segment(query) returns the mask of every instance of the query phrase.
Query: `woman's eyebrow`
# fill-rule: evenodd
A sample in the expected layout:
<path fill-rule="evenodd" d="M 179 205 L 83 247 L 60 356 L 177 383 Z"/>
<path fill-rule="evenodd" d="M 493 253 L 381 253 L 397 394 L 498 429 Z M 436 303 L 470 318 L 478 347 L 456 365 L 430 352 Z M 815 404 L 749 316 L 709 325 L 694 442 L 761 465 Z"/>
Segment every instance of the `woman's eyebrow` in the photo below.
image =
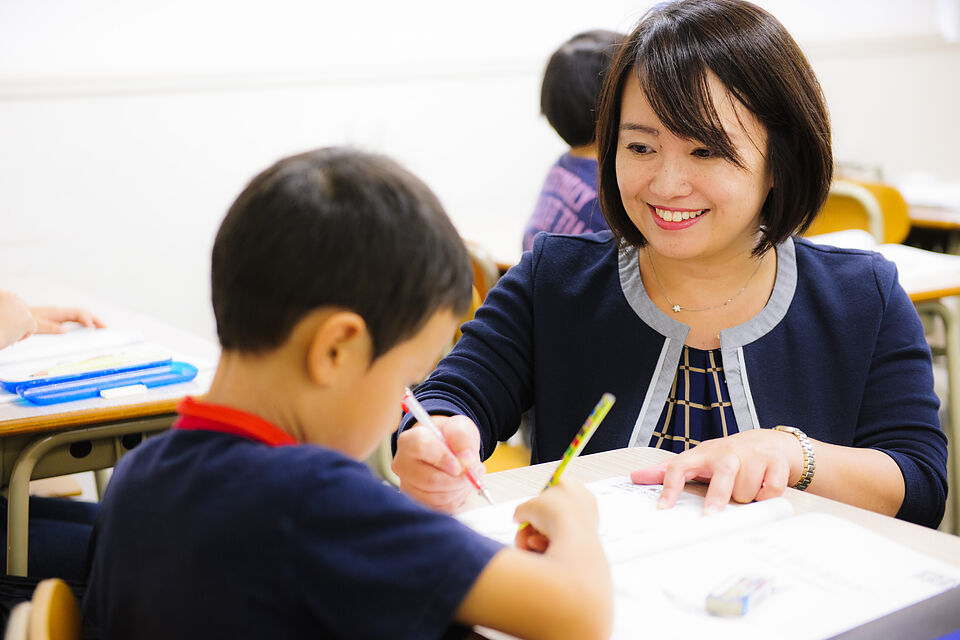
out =
<path fill-rule="evenodd" d="M 639 124 L 637 123 L 625 122 L 620 125 L 620 131 L 636 131 L 649 134 L 655 136 L 659 136 L 659 131 L 655 128 Z"/>

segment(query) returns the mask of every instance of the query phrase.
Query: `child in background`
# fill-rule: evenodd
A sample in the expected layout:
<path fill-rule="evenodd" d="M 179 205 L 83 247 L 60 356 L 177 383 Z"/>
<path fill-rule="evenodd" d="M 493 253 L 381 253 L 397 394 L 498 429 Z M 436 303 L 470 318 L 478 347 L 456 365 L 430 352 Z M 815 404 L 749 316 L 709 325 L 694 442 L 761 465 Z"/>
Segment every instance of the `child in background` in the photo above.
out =
<path fill-rule="evenodd" d="M 470 301 L 472 275 L 465 247 L 434 196 L 425 185 L 389 159 L 340 148 L 327 148 L 283 160 L 254 178 L 229 211 L 217 235 L 212 256 L 212 298 L 223 353 L 208 396 L 183 401 L 173 430 L 144 443 L 120 461 L 101 505 L 84 608 L 89 634 L 106 638 L 437 638 L 464 631 L 451 623 L 478 624 L 528 638 L 603 638 L 609 635 L 612 615 L 610 577 L 598 539 L 596 504 L 585 488 L 570 481 L 518 507 L 515 519 L 530 522 L 540 535 L 517 540 L 522 549 L 502 547 L 445 515 L 425 508 L 373 476 L 362 462 L 395 427 L 404 388 L 427 374 Z M 452 473 L 462 468 L 453 456 L 445 460 Z"/>
<path fill-rule="evenodd" d="M 571 148 L 549 171 L 534 211 L 526 226 L 523 239 L 523 251 L 529 250 L 537 233 L 542 231 L 571 234 L 580 234 L 607 229 L 597 198 L 598 163 L 595 136 L 596 105 L 603 83 L 603 77 L 617 48 L 624 36 L 613 31 L 593 30 L 575 35 L 552 54 L 545 71 L 541 91 L 541 110 L 550 124 Z"/>

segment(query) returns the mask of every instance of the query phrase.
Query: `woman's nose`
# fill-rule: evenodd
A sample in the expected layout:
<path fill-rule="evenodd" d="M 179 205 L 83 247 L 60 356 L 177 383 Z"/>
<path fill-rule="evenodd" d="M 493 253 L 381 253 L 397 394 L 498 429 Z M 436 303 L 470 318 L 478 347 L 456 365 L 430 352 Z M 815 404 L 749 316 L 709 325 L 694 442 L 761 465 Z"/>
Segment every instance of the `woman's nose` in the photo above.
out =
<path fill-rule="evenodd" d="M 650 182 L 649 189 L 654 194 L 665 199 L 689 195 L 692 191 L 690 180 L 689 169 L 682 159 L 675 159 L 665 158 L 656 168 Z"/>

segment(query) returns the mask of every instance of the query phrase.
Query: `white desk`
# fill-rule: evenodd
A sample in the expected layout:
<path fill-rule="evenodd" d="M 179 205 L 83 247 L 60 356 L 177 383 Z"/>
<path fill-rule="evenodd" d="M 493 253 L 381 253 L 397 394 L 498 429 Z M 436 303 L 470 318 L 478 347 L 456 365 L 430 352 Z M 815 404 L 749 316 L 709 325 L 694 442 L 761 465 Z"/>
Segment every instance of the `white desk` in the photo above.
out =
<path fill-rule="evenodd" d="M 908 547 L 951 564 L 960 566 L 960 537 L 909 523 L 789 488 L 785 495 L 797 514 L 813 512 L 826 513 L 848 520 Z M 960 587 L 842 634 L 843 638 L 911 637 L 918 640 L 937 637 L 960 626 Z M 571 463 L 566 473 L 585 483 L 628 473 L 634 469 L 654 464 L 675 455 L 669 452 L 646 448 L 633 448 L 605 452 L 581 457 Z M 497 502 L 537 495 L 557 464 L 553 462 L 489 474 L 484 477 L 484 483 Z M 461 510 L 483 507 L 486 503 L 478 496 L 471 496 Z M 483 630 L 474 637 L 497 639 L 508 637 L 500 633 Z M 687 491 L 703 495 L 706 486 L 697 484 L 688 484 Z M 894 630 L 910 629 L 910 633 L 894 632 Z"/>

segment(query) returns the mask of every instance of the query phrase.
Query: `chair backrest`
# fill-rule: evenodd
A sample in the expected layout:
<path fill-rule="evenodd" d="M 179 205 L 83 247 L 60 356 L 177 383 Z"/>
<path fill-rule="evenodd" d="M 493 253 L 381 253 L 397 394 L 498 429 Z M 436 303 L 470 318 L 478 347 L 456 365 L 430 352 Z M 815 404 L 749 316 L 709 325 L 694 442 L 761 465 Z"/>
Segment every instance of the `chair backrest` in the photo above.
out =
<path fill-rule="evenodd" d="M 8 618 L 4 634 L 4 640 L 29 640 L 28 635 L 28 629 L 31 610 L 31 602 L 25 601 L 19 603 L 12 609 Z"/>
<path fill-rule="evenodd" d="M 66 583 L 57 577 L 41 581 L 36 587 L 31 602 L 30 616 L 27 639 L 32 640 L 81 640 L 81 616 L 74 594 Z"/>
<path fill-rule="evenodd" d="M 496 283 L 500 275 L 499 267 L 492 257 L 486 250 L 476 243 L 471 241 L 465 241 L 466 246 L 471 260 L 474 278 L 474 284 L 482 302 L 488 292 Z"/>
<path fill-rule="evenodd" d="M 906 237 L 910 228 L 908 206 L 897 189 L 887 184 L 862 182 L 846 179 L 837 179 L 832 183 L 826 203 L 807 231 L 805 235 L 816 235 L 849 229 L 863 229 L 871 233 L 878 243 L 901 243 Z"/>
<path fill-rule="evenodd" d="M 456 330 L 451 345 L 455 344 L 460 338 L 462 334 L 461 330 L 462 324 L 472 319 L 477 310 L 481 305 L 483 301 L 483 297 L 480 293 L 476 285 L 474 285 L 472 289 L 472 295 L 471 304 L 469 309 L 460 320 L 460 324 Z"/>

